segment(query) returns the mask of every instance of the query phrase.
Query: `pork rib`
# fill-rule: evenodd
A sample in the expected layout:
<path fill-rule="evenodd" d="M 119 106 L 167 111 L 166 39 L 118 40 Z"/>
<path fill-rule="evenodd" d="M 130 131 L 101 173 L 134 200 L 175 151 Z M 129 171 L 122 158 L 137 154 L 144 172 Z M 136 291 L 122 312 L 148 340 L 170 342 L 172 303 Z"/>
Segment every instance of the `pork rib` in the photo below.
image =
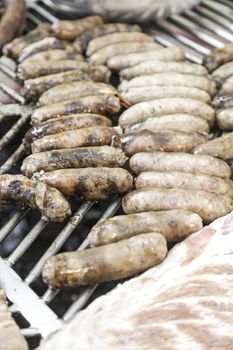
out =
<path fill-rule="evenodd" d="M 233 349 L 233 212 L 215 221 L 198 232 L 191 235 L 181 243 L 176 245 L 170 252 L 164 262 L 139 276 L 117 287 L 108 294 L 97 299 L 85 310 L 79 313 L 58 333 L 47 342 L 41 345 L 40 349 L 73 350 L 161 350 L 217 350 L 221 349 L 228 350 Z"/>

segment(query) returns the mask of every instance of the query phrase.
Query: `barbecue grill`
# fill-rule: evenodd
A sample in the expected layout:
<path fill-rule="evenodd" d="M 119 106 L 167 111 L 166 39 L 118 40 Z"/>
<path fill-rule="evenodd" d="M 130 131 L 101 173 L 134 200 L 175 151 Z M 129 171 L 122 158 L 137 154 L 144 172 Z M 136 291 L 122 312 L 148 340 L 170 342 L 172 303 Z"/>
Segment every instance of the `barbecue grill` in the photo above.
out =
<path fill-rule="evenodd" d="M 0 228 L 0 282 L 11 304 L 11 310 L 22 327 L 22 332 L 28 339 L 40 336 L 44 338 L 61 327 L 63 322 L 67 320 L 94 298 L 110 288 L 116 284 L 107 284 L 100 289 L 97 285 L 79 288 L 74 291 L 56 291 L 46 287 L 41 281 L 41 272 L 44 262 L 51 256 L 61 250 L 85 249 L 88 245 L 86 237 L 90 229 L 99 219 L 114 216 L 118 211 L 121 204 L 121 196 L 116 196 L 102 203 L 92 203 L 75 198 L 72 204 L 73 214 L 69 220 L 62 224 L 53 224 L 45 221 L 39 217 L 39 213 L 35 213 L 29 210 L 17 210 L 12 207 L 4 208 Z M 160 18 L 152 27 L 145 26 L 145 30 L 151 34 L 157 42 L 167 46 L 176 45 L 185 49 L 188 60 L 201 64 L 204 55 L 209 53 L 211 49 L 222 46 L 226 41 L 233 41 L 233 26 L 232 22 L 233 10 L 233 3 L 228 0 L 215 1 L 211 0 L 203 0 L 198 6 L 179 15 L 175 15 L 165 20 Z M 19 103 L 14 114 L 18 115 L 0 120 L 0 174 L 17 171 L 25 154 L 21 139 L 29 127 L 30 111 L 31 107 L 24 104 L 24 99 L 20 94 L 20 87 L 16 79 L 14 71 L 14 62 L 3 55 L 0 59 L 0 85 L 1 101 L 5 103 Z M 58 2 L 47 0 L 41 1 L 28 1 L 27 22 L 27 30 L 44 21 L 53 22 L 61 18 L 68 17 L 74 10 L 67 5 L 63 9 L 63 16 L 58 9 Z"/>

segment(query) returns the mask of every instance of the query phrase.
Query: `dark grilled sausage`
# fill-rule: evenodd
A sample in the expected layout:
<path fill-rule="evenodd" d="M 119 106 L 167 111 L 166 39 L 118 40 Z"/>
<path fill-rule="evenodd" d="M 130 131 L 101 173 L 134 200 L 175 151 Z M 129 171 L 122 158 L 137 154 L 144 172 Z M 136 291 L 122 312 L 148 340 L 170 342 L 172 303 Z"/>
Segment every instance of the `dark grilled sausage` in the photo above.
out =
<path fill-rule="evenodd" d="M 185 153 L 174 153 L 156 152 L 151 153 L 138 153 L 131 157 L 130 162 L 130 168 L 136 175 L 144 171 L 152 170 L 162 172 L 178 171 L 187 173 L 208 175 L 223 178 L 230 178 L 231 174 L 231 170 L 227 163 L 219 159 L 210 156 L 200 155 L 196 155 Z"/>
<path fill-rule="evenodd" d="M 95 126 L 93 127 L 89 127 L 76 130 L 67 131 L 56 134 L 50 135 L 45 136 L 33 142 L 31 146 L 33 153 L 36 153 L 55 149 L 74 148 L 85 146 L 95 146 L 108 145 L 112 143 L 113 138 L 119 138 L 119 136 L 117 128 L 108 127 L 102 126 Z"/>
<path fill-rule="evenodd" d="M 50 26 L 48 23 L 44 23 L 37 26 L 37 27 L 26 34 L 18 38 L 16 38 L 12 41 L 4 46 L 3 49 L 3 53 L 7 56 L 18 59 L 17 58 L 22 50 L 29 45 L 33 43 L 43 39 L 50 36 L 51 35 L 51 31 Z"/>
<path fill-rule="evenodd" d="M 24 145 L 26 149 L 30 149 L 30 146 L 32 142 L 43 137 L 47 135 L 51 135 L 59 133 L 64 131 L 75 130 L 87 127 L 94 126 L 112 126 L 111 120 L 103 116 L 96 114 L 90 114 L 77 114 L 65 116 L 58 118 L 49 120 L 40 124 L 29 129 L 25 136 L 24 141 Z"/>
<path fill-rule="evenodd" d="M 233 199 L 226 195 L 218 195 L 209 192 L 197 190 L 169 189 L 148 188 L 146 189 L 136 190 L 126 195 L 123 199 L 122 204 L 124 212 L 127 214 L 151 211 L 156 211 L 176 209 L 183 209 L 193 211 L 202 217 L 204 223 L 208 224 L 216 219 L 229 213 L 233 208 Z"/>
<path fill-rule="evenodd" d="M 108 219 L 101 219 L 91 230 L 88 236 L 89 241 L 91 246 L 100 246 L 120 241 L 137 235 L 142 233 L 151 232 L 159 232 L 165 237 L 168 242 L 178 242 L 182 240 L 192 233 L 200 230 L 203 226 L 201 217 L 197 214 L 189 211 L 181 210 L 171 210 L 167 211 L 151 212 L 116 216 Z"/>
<path fill-rule="evenodd" d="M 115 96 L 103 95 L 94 95 L 90 96 L 85 96 L 83 97 L 52 104 L 47 106 L 40 107 L 33 112 L 31 119 L 33 125 L 37 125 L 46 120 L 59 117 L 65 115 L 76 113 L 94 113 L 106 115 L 110 116 L 119 112 L 121 107 L 119 98 Z"/>
<path fill-rule="evenodd" d="M 76 194 L 82 195 L 86 200 L 97 201 L 107 199 L 112 193 L 121 193 L 126 192 L 132 188 L 133 179 L 129 172 L 120 168 L 114 168 L 100 167 L 98 168 L 92 168 L 70 169 L 56 170 L 44 173 L 37 173 L 35 177 L 49 185 L 56 188 L 66 195 L 70 196 Z"/>
<path fill-rule="evenodd" d="M 123 32 L 141 32 L 141 28 L 137 25 L 133 25 L 124 23 L 109 23 L 97 26 L 85 31 L 75 40 L 74 45 L 81 45 L 81 47 L 85 50 L 87 45 L 89 41 L 95 38 L 107 35 L 112 33 Z"/>
<path fill-rule="evenodd" d="M 25 2 L 22 0 L 5 0 L 5 4 L 6 6 L 5 11 L 2 16 L 0 22 L 0 49 L 2 49 L 4 45 L 13 39 L 21 28 L 24 22 L 26 9 L 25 6 Z"/>
<path fill-rule="evenodd" d="M 21 170 L 26 176 L 31 177 L 35 173 L 42 170 L 47 171 L 45 172 L 60 169 L 76 168 L 97 167 L 120 167 L 124 165 L 127 159 L 123 151 L 120 149 L 108 146 L 101 146 L 97 147 L 82 147 L 71 149 L 64 149 L 38 153 L 33 154 L 24 159 L 22 165 Z"/>
<path fill-rule="evenodd" d="M 58 289 L 65 288 L 71 288 L 78 285 L 82 285 L 98 283 L 130 277 L 160 263 L 165 258 L 167 251 L 166 240 L 160 233 L 150 232 L 152 233 L 142 234 L 123 241 L 105 246 L 74 252 L 61 253 L 48 259 L 43 268 L 43 280 L 52 287 Z"/>
<path fill-rule="evenodd" d="M 177 152 L 189 152 L 196 146 L 203 143 L 207 140 L 206 136 L 198 133 L 193 133 L 178 131 L 174 131 L 162 130 L 157 132 L 153 132 L 148 130 L 144 130 L 129 134 L 121 137 L 121 141 L 122 147 L 125 153 L 129 156 L 131 156 L 136 153 L 145 151 L 146 152 L 154 151 Z"/>
<path fill-rule="evenodd" d="M 75 39 L 82 33 L 88 29 L 103 24 L 103 18 L 100 16 L 88 16 L 90 17 L 85 17 L 81 19 L 75 20 L 63 20 L 53 23 L 52 28 L 55 34 L 55 36 L 61 39 L 66 40 L 71 40 L 71 41 Z"/>
<path fill-rule="evenodd" d="M 24 207 L 24 206 L 40 210 L 43 216 L 49 220 L 54 221 L 63 221 L 67 216 L 71 214 L 70 205 L 60 192 L 54 188 L 50 187 L 45 184 L 35 180 L 31 180 L 27 178 L 22 175 L 0 175 L 0 204 L 2 205 L 6 203 L 16 203 Z"/>

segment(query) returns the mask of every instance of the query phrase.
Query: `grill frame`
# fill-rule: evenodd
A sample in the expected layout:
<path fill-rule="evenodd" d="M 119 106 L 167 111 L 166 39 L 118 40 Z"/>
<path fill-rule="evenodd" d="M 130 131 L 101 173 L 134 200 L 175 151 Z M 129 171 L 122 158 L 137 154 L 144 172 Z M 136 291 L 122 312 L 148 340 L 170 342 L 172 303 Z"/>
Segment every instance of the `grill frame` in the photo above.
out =
<path fill-rule="evenodd" d="M 60 250 L 68 238 L 79 226 L 81 222 L 95 205 L 87 201 L 83 201 L 76 209 L 74 213 L 38 261 L 26 278 L 23 281 L 14 269 L 15 263 L 30 249 L 31 245 L 39 236 L 48 224 L 43 218 L 38 220 L 19 244 L 6 259 L 0 258 L 0 284 L 5 291 L 8 298 L 12 303 L 11 309 L 12 313 L 20 313 L 30 323 L 29 327 L 22 329 L 22 333 L 29 338 L 40 335 L 44 338 L 61 327 L 62 323 L 72 317 L 74 313 L 82 309 L 94 292 L 97 286 L 87 286 L 81 293 L 76 301 L 67 309 L 62 318 L 59 319 L 49 305 L 56 297 L 59 292 L 48 288 L 42 296 L 36 294 L 31 285 L 40 275 L 42 266 L 46 259 Z M 233 39 L 233 25 L 230 20 L 233 10 L 233 4 L 228 0 L 215 1 L 211 0 L 203 0 L 198 6 L 191 10 L 187 10 L 181 15 L 175 15 L 168 19 L 161 19 L 154 25 L 149 28 L 145 28 L 154 38 L 157 42 L 167 46 L 176 45 L 185 49 L 187 59 L 196 63 L 201 63 L 204 55 L 213 48 L 222 46 L 228 40 Z M 14 89 L 4 83 L 0 83 L 0 89 L 17 103 L 25 106 L 20 118 L 0 141 L 0 151 L 6 148 L 30 118 L 30 106 L 24 105 L 24 98 Z M 48 0 L 44 0 L 45 6 L 35 0 L 28 1 L 27 20 L 35 25 L 39 24 L 42 18 L 50 23 L 59 20 L 48 9 Z M 0 230 L 0 244 L 22 220 L 31 211 L 27 210 L 13 211 L 11 217 Z M 0 174 L 6 173 L 26 155 L 22 143 L 0 167 Z M 109 203 L 106 209 L 102 211 L 99 219 L 111 217 L 117 212 L 121 204 L 121 197 L 116 195 Z M 14 71 L 14 62 L 3 55 L 0 59 L 0 71 L 12 79 L 16 79 Z M 86 238 L 77 250 L 85 249 L 89 246 Z"/>

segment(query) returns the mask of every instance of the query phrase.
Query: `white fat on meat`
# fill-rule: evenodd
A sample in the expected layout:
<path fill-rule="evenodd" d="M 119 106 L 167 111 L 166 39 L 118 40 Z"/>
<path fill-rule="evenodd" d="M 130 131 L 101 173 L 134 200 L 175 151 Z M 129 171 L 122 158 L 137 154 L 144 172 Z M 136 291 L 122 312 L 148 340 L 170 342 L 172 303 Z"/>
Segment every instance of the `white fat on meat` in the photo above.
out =
<path fill-rule="evenodd" d="M 198 232 L 191 235 L 172 249 L 163 263 L 151 269 L 139 276 L 118 286 L 107 294 L 97 299 L 84 310 L 79 313 L 56 334 L 41 345 L 40 350 L 158 350 L 233 350 L 233 212 L 215 221 Z"/>

